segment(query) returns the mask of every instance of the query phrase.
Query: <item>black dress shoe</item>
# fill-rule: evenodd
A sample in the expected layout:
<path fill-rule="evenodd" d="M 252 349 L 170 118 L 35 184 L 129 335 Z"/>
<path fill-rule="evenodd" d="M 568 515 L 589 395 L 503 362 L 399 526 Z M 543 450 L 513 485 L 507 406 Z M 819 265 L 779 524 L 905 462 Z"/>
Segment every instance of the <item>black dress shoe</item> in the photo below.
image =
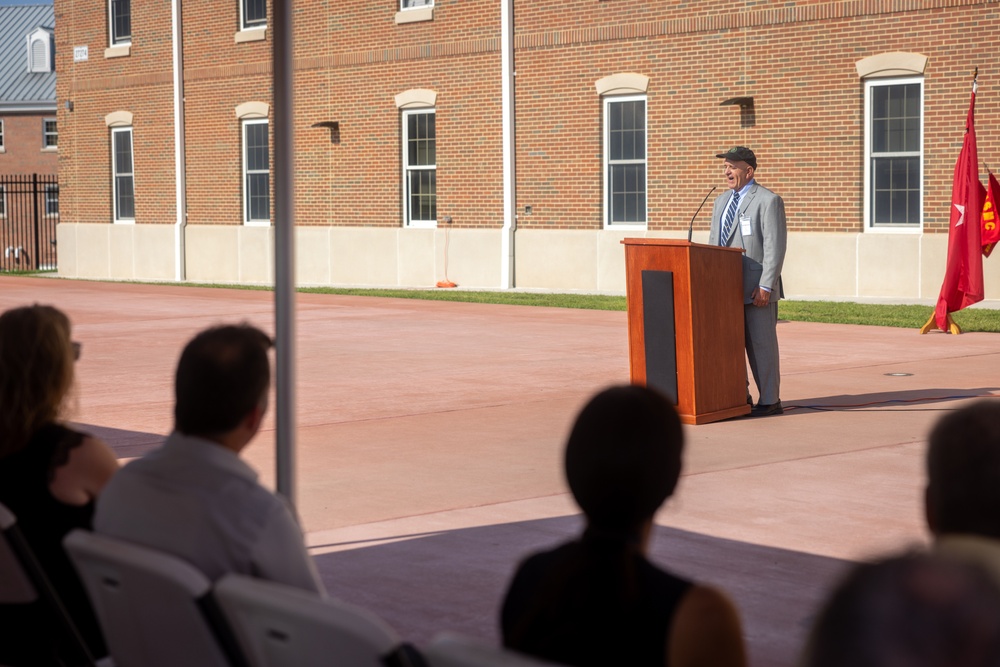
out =
<path fill-rule="evenodd" d="M 752 407 L 750 415 L 752 417 L 757 417 L 783 414 L 783 409 L 780 400 L 773 404 L 758 404 Z"/>

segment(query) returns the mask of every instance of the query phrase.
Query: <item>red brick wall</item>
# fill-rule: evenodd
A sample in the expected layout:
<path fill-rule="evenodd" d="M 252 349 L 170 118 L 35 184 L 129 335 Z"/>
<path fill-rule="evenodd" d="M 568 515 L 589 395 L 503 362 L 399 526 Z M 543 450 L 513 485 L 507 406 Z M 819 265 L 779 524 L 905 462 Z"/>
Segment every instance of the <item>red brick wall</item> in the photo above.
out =
<path fill-rule="evenodd" d="M 60 155 L 59 166 L 61 203 L 60 218 L 63 223 L 109 223 L 112 219 L 110 131 L 105 122 L 105 115 L 117 111 L 133 112 L 133 146 L 137 223 L 171 223 L 175 220 L 172 75 L 171 56 L 170 3 L 159 0 L 132 0 L 132 45 L 129 57 L 105 58 L 104 51 L 109 45 L 106 5 L 93 4 L 83 7 L 68 0 L 55 0 L 58 117 L 60 134 Z M 74 46 L 88 46 L 88 61 L 73 63 Z M 73 101 L 73 112 L 65 108 L 65 100 Z"/>
<path fill-rule="evenodd" d="M 594 86 L 597 79 L 619 72 L 636 72 L 650 77 L 648 93 L 649 229 L 684 229 L 709 187 L 722 184 L 716 153 L 738 143 L 752 146 L 760 157 L 759 180 L 785 197 L 791 229 L 822 231 L 858 231 L 863 228 L 864 86 L 855 69 L 856 60 L 889 51 L 919 52 L 929 57 L 924 86 L 924 229 L 946 231 L 952 172 L 961 144 L 973 65 L 980 65 L 979 148 L 985 162 L 1000 149 L 1000 104 L 1000 54 L 987 47 L 1000 33 L 997 5 L 984 2 L 908 2 L 919 11 L 892 12 L 893 1 L 847 2 L 742 3 L 722 2 L 674 3 L 562 1 L 517 4 L 518 208 L 531 204 L 534 214 L 519 218 L 520 227 L 602 227 L 601 103 Z M 738 107 L 719 107 L 720 102 L 738 96 L 755 97 L 756 126 L 742 129 Z M 707 229 L 709 215 L 703 211 L 695 228 Z M 594 17 L 592 25 L 580 16 Z"/>
<path fill-rule="evenodd" d="M 298 192 L 296 219 L 299 224 L 381 226 L 401 226 L 401 114 L 393 102 L 396 95 L 414 87 L 436 91 L 437 169 L 437 216 L 451 216 L 454 227 L 497 227 L 502 225 L 502 162 L 500 88 L 499 3 L 495 0 L 438 0 L 432 21 L 395 24 L 398 0 L 372 3 L 304 2 L 296 20 L 296 39 L 297 79 L 296 175 Z M 310 126 L 321 121 L 338 121 L 340 143 L 331 143 L 329 130 Z M 328 26 L 328 31 L 308 30 L 308 26 Z"/>
<path fill-rule="evenodd" d="M 521 228 L 602 228 L 602 104 L 593 84 L 610 73 L 633 72 L 648 75 L 648 217 L 650 230 L 683 229 L 710 186 L 722 186 L 720 164 L 713 154 L 736 144 L 748 144 L 760 154 L 759 180 L 785 197 L 792 229 L 853 232 L 863 228 L 864 86 L 854 67 L 859 59 L 893 50 L 928 55 L 924 82 L 924 229 L 945 231 L 953 164 L 960 148 L 972 66 L 980 65 L 979 145 L 983 161 L 995 160 L 1000 143 L 1000 52 L 991 46 L 1000 34 L 1000 8 L 985 0 L 754 1 L 516 0 L 517 206 L 532 205 L 533 213 L 519 218 Z M 433 21 L 395 25 L 396 0 L 358 1 L 296 0 L 296 211 L 298 224 L 400 226 L 400 114 L 393 96 L 413 87 L 437 91 L 438 216 L 452 215 L 455 226 L 496 227 L 502 224 L 500 0 L 437 0 Z M 103 11 L 70 12 L 69 0 L 56 0 L 59 70 L 60 172 L 63 183 L 64 221 L 97 222 L 110 220 L 108 134 L 103 115 L 122 108 L 135 112 L 137 221 L 174 222 L 169 2 L 134 0 L 133 49 L 129 58 L 105 60 L 106 20 Z M 185 0 L 184 22 L 188 211 L 190 224 L 238 224 L 242 220 L 240 130 L 233 108 L 246 101 L 270 102 L 271 27 L 265 41 L 234 44 L 238 15 L 236 1 Z M 742 129 L 738 108 L 718 105 L 738 95 L 755 99 L 756 125 Z M 72 46 L 90 44 L 90 62 L 72 64 Z M 329 130 L 311 126 L 322 121 L 339 122 L 339 143 L 331 143 Z M 64 112 L 64 99 L 75 99 L 75 112 Z M 707 228 L 707 210 L 695 226 Z"/>
<path fill-rule="evenodd" d="M 0 174 L 56 174 L 58 163 L 58 153 L 51 150 L 42 151 L 43 141 L 43 118 L 56 118 L 56 112 L 45 114 L 0 114 L 0 118 L 3 122 L 3 136 L 4 152 L 0 154 Z"/>

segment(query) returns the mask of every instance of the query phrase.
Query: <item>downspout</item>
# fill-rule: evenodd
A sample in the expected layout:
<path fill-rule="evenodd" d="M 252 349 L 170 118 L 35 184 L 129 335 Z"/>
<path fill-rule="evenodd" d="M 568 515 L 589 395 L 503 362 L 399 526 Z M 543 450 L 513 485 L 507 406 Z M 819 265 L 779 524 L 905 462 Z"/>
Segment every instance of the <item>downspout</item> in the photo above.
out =
<path fill-rule="evenodd" d="M 501 0 L 502 123 L 503 199 L 503 226 L 501 232 L 501 272 L 500 289 L 507 289 L 515 286 L 515 254 L 514 241 L 516 226 L 516 204 L 515 151 L 516 145 L 514 119 L 515 114 L 514 85 L 515 80 L 514 61 L 514 0 Z"/>
<path fill-rule="evenodd" d="M 182 281 L 186 280 L 186 259 L 185 238 L 186 216 L 186 174 L 184 108 L 183 63 L 181 0 L 171 0 L 172 20 L 173 82 L 174 103 L 175 193 L 176 219 L 174 229 L 175 263 L 175 281 Z"/>

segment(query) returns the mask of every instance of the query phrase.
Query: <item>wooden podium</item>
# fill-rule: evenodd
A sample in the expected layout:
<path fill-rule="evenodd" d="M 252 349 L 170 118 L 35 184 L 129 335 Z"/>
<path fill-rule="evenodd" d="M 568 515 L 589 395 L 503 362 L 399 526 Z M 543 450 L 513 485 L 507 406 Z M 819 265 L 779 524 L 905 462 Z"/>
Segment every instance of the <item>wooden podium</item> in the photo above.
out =
<path fill-rule="evenodd" d="M 622 241 L 625 247 L 630 372 L 632 383 L 654 387 L 675 401 L 682 423 L 703 424 L 748 414 L 744 341 L 741 249 L 704 245 L 681 240 L 649 238 L 627 238 Z"/>

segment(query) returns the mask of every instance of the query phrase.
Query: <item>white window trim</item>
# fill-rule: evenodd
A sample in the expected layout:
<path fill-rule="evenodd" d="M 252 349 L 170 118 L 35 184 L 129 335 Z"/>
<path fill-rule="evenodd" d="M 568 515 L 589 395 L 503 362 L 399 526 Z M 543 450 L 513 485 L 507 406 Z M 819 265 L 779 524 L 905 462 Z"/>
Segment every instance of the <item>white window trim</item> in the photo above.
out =
<path fill-rule="evenodd" d="M 46 117 L 42 119 L 43 126 L 42 129 L 42 145 L 41 150 L 44 152 L 54 152 L 58 151 L 58 126 L 57 119 L 53 117 Z M 56 144 L 48 147 L 45 143 L 45 139 L 47 134 L 45 128 L 48 121 L 56 123 L 56 131 L 55 135 L 56 139 Z"/>
<path fill-rule="evenodd" d="M 5 134 L 4 119 L 0 118 L 0 153 L 6 153 L 5 140 Z"/>
<path fill-rule="evenodd" d="M 271 226 L 270 214 L 273 213 L 273 201 L 270 201 L 270 190 L 268 194 L 269 200 L 269 218 L 265 220 L 252 220 L 248 217 L 250 212 L 249 195 L 247 188 L 247 178 L 248 174 L 247 165 L 246 125 L 259 124 L 268 125 L 268 119 L 244 116 L 240 123 L 241 145 L 241 184 L 243 196 L 243 225 L 250 227 L 267 227 Z M 268 141 L 269 145 L 268 152 L 269 159 L 268 172 L 270 176 L 270 161 L 271 155 L 270 144 L 271 136 L 270 127 L 268 127 Z M 269 177 L 269 187 L 271 182 Z"/>
<path fill-rule="evenodd" d="M 646 94 L 636 95 L 604 96 L 602 100 L 602 199 L 602 212 L 603 228 L 607 230 L 626 231 L 644 231 L 648 229 L 649 217 L 648 185 L 649 179 L 648 102 Z M 610 135 L 609 128 L 610 116 L 608 109 L 609 103 L 636 101 L 646 101 L 646 108 L 644 132 L 646 140 L 646 159 L 642 161 L 646 166 L 646 223 L 641 224 L 623 223 L 612 224 L 610 220 L 610 193 L 609 172 L 610 160 L 609 139 Z"/>
<path fill-rule="evenodd" d="M 44 196 L 43 199 L 44 213 L 45 217 L 52 218 L 59 218 L 59 212 L 51 213 L 49 211 L 50 194 L 54 192 L 56 193 L 55 200 L 58 207 L 58 185 L 46 184 L 43 191 Z"/>
<path fill-rule="evenodd" d="M 117 160 L 114 139 L 115 133 L 128 132 L 131 136 L 130 146 L 132 161 L 133 199 L 136 191 L 135 182 L 135 177 L 134 138 L 133 127 L 128 126 L 111 127 L 111 170 L 112 192 L 113 197 L 112 206 L 112 215 L 114 224 L 135 224 L 135 218 L 117 218 L 118 205 Z"/>
<path fill-rule="evenodd" d="M 914 77 L 886 78 L 865 79 L 864 119 L 865 127 L 864 131 L 863 232 L 870 234 L 919 234 L 923 232 L 924 222 L 923 214 L 926 176 L 924 169 L 924 138 L 924 123 L 925 119 L 924 106 L 925 91 L 923 76 Z M 919 163 L 921 179 L 919 224 L 912 226 L 873 226 L 871 213 L 872 201 L 871 165 L 872 157 L 871 145 L 872 135 L 872 88 L 878 86 L 913 84 L 918 82 L 921 86 L 920 107 L 920 140 Z"/>
<path fill-rule="evenodd" d="M 251 26 L 247 26 L 245 22 L 244 9 L 245 0 L 236 0 L 238 4 L 239 22 L 240 31 L 237 34 L 237 42 L 244 41 L 255 41 L 259 39 L 264 39 L 264 34 L 268 25 L 266 20 L 262 23 Z M 239 39 L 239 33 L 260 33 L 259 37 L 255 35 L 252 39 Z"/>
<path fill-rule="evenodd" d="M 114 32 L 113 0 L 107 0 L 108 18 L 108 28 L 109 46 L 105 51 L 105 57 L 110 58 L 130 55 L 130 47 L 132 43 L 131 16 L 132 9 L 130 0 L 129 4 L 130 18 L 130 35 L 127 40 L 115 41 Z"/>
<path fill-rule="evenodd" d="M 7 219 L 7 203 L 8 205 L 6 187 L 2 184 L 0 184 L 0 219 Z"/>
<path fill-rule="evenodd" d="M 401 131 L 402 143 L 401 147 L 402 167 L 401 182 L 402 188 L 404 223 L 404 228 L 419 229 L 432 229 L 437 227 L 437 220 L 412 220 L 410 212 L 410 201 L 408 185 L 408 124 L 407 119 L 410 115 L 431 113 L 436 114 L 436 109 L 425 107 L 420 108 L 403 109 L 401 117 Z M 422 165 L 420 169 L 432 169 L 436 172 L 437 161 L 435 157 L 435 163 L 433 167 Z M 436 131 L 435 133 L 435 146 L 436 144 Z"/>

